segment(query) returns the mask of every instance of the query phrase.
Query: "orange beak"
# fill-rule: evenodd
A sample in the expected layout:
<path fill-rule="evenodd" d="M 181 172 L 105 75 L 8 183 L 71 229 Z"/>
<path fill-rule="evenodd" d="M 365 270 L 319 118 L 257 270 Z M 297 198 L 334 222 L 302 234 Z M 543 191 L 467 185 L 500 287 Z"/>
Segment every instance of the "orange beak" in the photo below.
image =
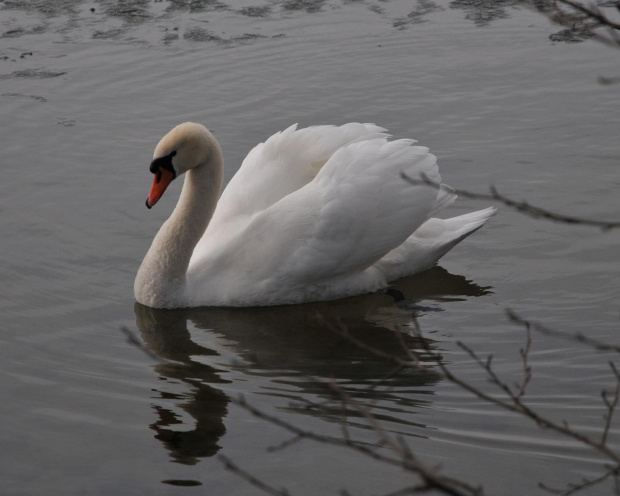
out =
<path fill-rule="evenodd" d="M 157 173 L 154 174 L 154 179 L 152 187 L 148 196 L 146 200 L 146 205 L 149 209 L 153 207 L 161 197 L 170 183 L 174 178 L 174 174 L 166 169 L 160 168 Z"/>

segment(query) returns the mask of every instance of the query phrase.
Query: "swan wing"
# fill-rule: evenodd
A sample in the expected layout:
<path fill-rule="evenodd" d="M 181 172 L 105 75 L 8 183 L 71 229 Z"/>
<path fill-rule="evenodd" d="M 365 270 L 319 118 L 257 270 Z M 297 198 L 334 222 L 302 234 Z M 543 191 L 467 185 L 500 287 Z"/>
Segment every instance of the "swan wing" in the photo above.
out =
<path fill-rule="evenodd" d="M 383 137 L 351 143 L 338 149 L 326 162 L 311 182 L 286 196 L 255 216 L 237 236 L 237 242 L 228 245 L 228 249 L 235 247 L 240 255 L 235 262 L 236 269 L 252 275 L 255 281 L 275 278 L 283 281 L 310 282 L 331 279 L 339 275 L 366 269 L 403 242 L 426 221 L 439 204 L 446 204 L 455 196 L 449 187 L 435 188 L 422 183 L 423 176 L 438 184 L 441 180 L 435 158 L 425 147 L 413 146 L 413 140 L 389 141 Z M 413 184 L 400 177 L 402 172 L 421 181 Z M 256 262 L 252 267 L 247 266 L 246 259 Z"/>
<path fill-rule="evenodd" d="M 298 129 L 296 124 L 272 136 L 252 149 L 243 162 L 239 170 L 231 180 L 222 195 L 211 223 L 215 226 L 235 221 L 240 217 L 252 216 L 266 209 L 288 195 L 301 188 L 313 180 L 322 167 L 337 150 L 353 142 L 387 136 L 384 129 L 373 124 L 349 123 L 341 126 L 325 125 Z"/>
<path fill-rule="evenodd" d="M 441 180 L 435 158 L 425 147 L 415 146 L 413 140 L 399 140 L 390 142 L 385 137 L 352 144 L 339 150 L 330 159 L 307 189 L 316 198 L 312 201 L 315 214 L 309 235 L 290 258 L 290 271 L 304 278 L 318 278 L 364 269 L 372 265 L 390 251 L 401 244 L 420 226 L 426 221 L 435 209 L 438 202 L 443 203 L 450 193 L 444 190 L 438 190 L 423 183 L 413 184 L 404 180 L 401 173 L 420 180 L 425 177 L 438 184 Z"/>

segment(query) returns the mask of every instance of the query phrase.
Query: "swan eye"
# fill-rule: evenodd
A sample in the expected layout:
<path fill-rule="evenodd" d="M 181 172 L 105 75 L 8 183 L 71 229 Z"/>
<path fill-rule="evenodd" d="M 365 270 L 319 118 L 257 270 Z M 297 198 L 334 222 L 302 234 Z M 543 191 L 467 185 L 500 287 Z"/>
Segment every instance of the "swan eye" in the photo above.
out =
<path fill-rule="evenodd" d="M 159 182 L 161 175 L 160 169 L 165 169 L 173 174 L 173 179 L 176 178 L 177 174 L 175 169 L 172 163 L 172 159 L 177 153 L 176 149 L 170 153 L 164 156 L 154 159 L 151 163 L 149 168 L 150 172 L 154 174 L 158 174 L 157 182 Z"/>

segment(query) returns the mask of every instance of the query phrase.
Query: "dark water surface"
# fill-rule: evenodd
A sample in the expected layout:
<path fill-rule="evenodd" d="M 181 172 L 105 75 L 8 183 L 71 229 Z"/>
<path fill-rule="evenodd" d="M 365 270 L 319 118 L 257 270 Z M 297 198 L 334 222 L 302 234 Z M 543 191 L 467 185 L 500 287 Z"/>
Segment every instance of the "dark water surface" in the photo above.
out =
<path fill-rule="evenodd" d="M 373 388 L 393 368 L 331 333 L 322 322 L 343 322 L 353 335 L 389 352 L 400 353 L 399 330 L 410 348 L 421 346 L 412 333 L 415 314 L 430 344 L 459 375 L 491 391 L 483 373 L 455 343 L 460 339 L 484 355 L 493 353 L 496 370 L 510 382 L 519 380 L 524 331 L 505 319 L 505 307 L 555 328 L 617 343 L 619 326 L 620 233 L 533 220 L 506 209 L 430 271 L 397 284 L 413 304 L 397 307 L 387 295 L 370 295 L 337 302 L 277 308 L 156 311 L 134 304 L 133 277 L 156 231 L 173 208 L 180 186 L 176 184 L 151 212 L 143 204 L 151 182 L 148 164 L 157 140 L 176 123 L 193 119 L 212 128 L 224 150 L 228 180 L 253 145 L 291 124 L 377 122 L 398 137 L 414 137 L 438 155 L 444 181 L 455 187 L 483 191 L 490 183 L 510 195 L 556 211 L 609 220 L 620 220 L 619 174 L 620 87 L 598 85 L 597 76 L 617 76 L 617 52 L 592 42 L 574 44 L 552 43 L 547 36 L 557 30 L 543 18 L 500 1 L 491 9 L 462 2 L 301 0 L 271 1 L 32 1 L 0 0 L 0 119 L 3 174 L 0 183 L 1 276 L 0 305 L 0 469 L 2 494 L 207 494 L 240 495 L 261 493 L 226 470 L 215 455 L 223 454 L 272 485 L 289 489 L 293 495 L 338 494 L 343 488 L 356 495 L 385 494 L 413 481 L 405 474 L 344 450 L 305 441 L 271 453 L 265 450 L 290 438 L 283 430 L 253 416 L 229 401 L 242 393 L 250 403 L 293 424 L 322 434 L 341 435 L 343 418 L 354 438 L 373 444 L 377 438 L 354 410 L 345 418 L 334 403 L 327 411 L 307 407 L 308 402 L 326 402 L 331 394 L 311 378 L 331 378 L 358 401 L 375 401 L 375 413 L 388 431 L 399 434 L 424 461 L 443 464 L 444 472 L 484 486 L 489 495 L 539 494 L 538 481 L 557 486 L 603 473 L 602 457 L 572 441 L 536 428 L 531 422 L 500 411 L 426 372 L 402 373 Z M 617 357 L 535 333 L 530 358 L 534 376 L 527 395 L 528 404 L 595 437 L 600 433 L 604 409 L 599 390 L 615 385 L 607 363 Z M 156 361 L 125 340 L 124 325 L 162 361 Z M 447 214 L 456 215 L 488 205 L 462 198 Z M 609 494 L 609 485 L 596 487 L 586 494 Z M 618 429 L 613 426 L 609 443 L 618 448 Z"/>

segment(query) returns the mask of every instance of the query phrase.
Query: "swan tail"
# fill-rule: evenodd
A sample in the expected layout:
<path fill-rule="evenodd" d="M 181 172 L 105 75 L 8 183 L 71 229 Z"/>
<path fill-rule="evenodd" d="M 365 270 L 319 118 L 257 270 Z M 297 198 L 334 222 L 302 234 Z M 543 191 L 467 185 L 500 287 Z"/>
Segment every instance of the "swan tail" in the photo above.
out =
<path fill-rule="evenodd" d="M 380 270 L 388 282 L 432 268 L 438 260 L 460 242 L 480 228 L 498 212 L 494 206 L 484 209 L 448 219 L 431 218 L 423 224 L 402 244 L 391 251 L 375 264 L 376 268 Z"/>

